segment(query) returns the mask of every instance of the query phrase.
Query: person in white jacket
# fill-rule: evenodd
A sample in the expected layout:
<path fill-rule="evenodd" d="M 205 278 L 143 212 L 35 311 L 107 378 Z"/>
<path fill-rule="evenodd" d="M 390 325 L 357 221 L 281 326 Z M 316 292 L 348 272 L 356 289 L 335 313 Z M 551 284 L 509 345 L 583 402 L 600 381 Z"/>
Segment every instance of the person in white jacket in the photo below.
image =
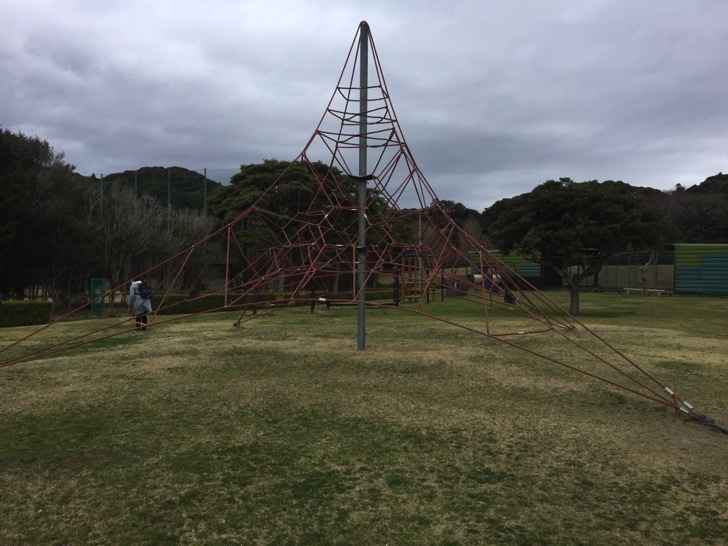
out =
<path fill-rule="evenodd" d="M 142 331 L 146 330 L 146 327 L 148 322 L 147 315 L 152 312 L 152 307 L 151 300 L 142 296 L 140 292 L 141 280 L 135 280 L 131 282 L 128 300 L 129 308 L 131 308 L 135 317 L 136 329 Z"/>

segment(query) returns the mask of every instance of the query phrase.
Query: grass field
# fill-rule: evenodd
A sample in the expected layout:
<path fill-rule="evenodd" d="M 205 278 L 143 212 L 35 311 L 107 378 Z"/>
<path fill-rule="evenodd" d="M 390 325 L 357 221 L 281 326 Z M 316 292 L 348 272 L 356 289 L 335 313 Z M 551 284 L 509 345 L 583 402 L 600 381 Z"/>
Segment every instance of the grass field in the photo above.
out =
<path fill-rule="evenodd" d="M 295 308 L 232 326 L 238 314 L 224 313 L 161 325 L 49 357 L 0 369 L 0 544 L 696 544 L 725 544 L 728 536 L 728 434 L 676 417 L 669 408 L 462 330 L 413 315 L 376 308 L 367 314 L 367 351 L 356 351 L 356 310 Z M 723 426 L 728 425 L 728 299 L 583 294 L 581 319 Z M 56 325 L 46 336 L 62 340 L 85 326 L 84 320 Z M 20 337 L 28 328 L 0 329 L 0 346 Z M 439 303 L 452 318 L 472 319 L 454 302 Z M 552 297 L 565 303 L 567 294 L 555 293 Z"/>

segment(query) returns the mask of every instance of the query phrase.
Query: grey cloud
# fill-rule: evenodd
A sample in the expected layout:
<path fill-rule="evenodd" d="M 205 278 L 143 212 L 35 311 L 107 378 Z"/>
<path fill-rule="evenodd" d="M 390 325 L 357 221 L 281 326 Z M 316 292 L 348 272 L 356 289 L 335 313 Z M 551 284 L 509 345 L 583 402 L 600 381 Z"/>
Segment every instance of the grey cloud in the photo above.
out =
<path fill-rule="evenodd" d="M 438 195 L 479 210 L 498 199 L 522 193 L 549 178 L 612 179 L 667 189 L 679 182 L 687 186 L 726 169 L 728 125 L 724 94 L 728 81 L 723 58 L 728 47 L 727 4 L 712 1 L 646 0 L 642 2 L 578 1 L 487 3 L 464 0 L 446 3 L 427 1 L 329 3 L 317 0 L 304 4 L 281 0 L 214 3 L 184 8 L 174 1 L 109 3 L 49 0 L 43 10 L 25 3 L 2 4 L 0 15 L 9 28 L 0 38 L 1 126 L 44 137 L 84 174 L 119 171 L 147 165 L 177 165 L 195 169 L 231 168 L 268 158 L 296 158 L 313 131 L 331 95 L 360 20 L 368 20 L 400 123 L 418 164 Z"/>

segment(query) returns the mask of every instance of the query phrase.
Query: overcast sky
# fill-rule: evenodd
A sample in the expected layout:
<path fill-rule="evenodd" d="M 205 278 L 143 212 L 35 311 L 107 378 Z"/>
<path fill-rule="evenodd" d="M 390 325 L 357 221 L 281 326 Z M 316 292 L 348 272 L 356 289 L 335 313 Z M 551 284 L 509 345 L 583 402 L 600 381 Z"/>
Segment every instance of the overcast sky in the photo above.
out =
<path fill-rule="evenodd" d="M 614 180 L 663 189 L 696 184 L 728 167 L 728 2 L 717 0 L 448 0 L 347 1 L 217 0 L 194 2 L 179 0 L 0 0 L 0 126 L 46 140 L 83 174 L 106 174 L 148 166 L 179 166 L 197 170 L 207 168 L 211 175 L 270 158 L 292 160 L 302 151 L 327 106 L 361 20 L 369 24 L 396 113 L 415 160 L 438 196 L 480 210 L 497 200 L 527 192 L 547 179 Z"/>

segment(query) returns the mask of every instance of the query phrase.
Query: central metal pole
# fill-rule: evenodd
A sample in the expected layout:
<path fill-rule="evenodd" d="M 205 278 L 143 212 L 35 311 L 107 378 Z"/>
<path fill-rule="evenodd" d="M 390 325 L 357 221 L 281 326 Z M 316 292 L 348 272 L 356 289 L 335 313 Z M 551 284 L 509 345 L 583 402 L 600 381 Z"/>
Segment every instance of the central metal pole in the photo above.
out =
<path fill-rule="evenodd" d="M 367 130 L 368 92 L 368 54 L 369 28 L 366 22 L 362 21 L 360 25 L 360 88 L 359 107 L 359 213 L 358 232 L 357 295 L 358 306 L 357 321 L 357 344 L 358 350 L 365 350 L 366 310 L 366 259 L 367 255 L 366 244 L 366 212 L 367 190 Z"/>

